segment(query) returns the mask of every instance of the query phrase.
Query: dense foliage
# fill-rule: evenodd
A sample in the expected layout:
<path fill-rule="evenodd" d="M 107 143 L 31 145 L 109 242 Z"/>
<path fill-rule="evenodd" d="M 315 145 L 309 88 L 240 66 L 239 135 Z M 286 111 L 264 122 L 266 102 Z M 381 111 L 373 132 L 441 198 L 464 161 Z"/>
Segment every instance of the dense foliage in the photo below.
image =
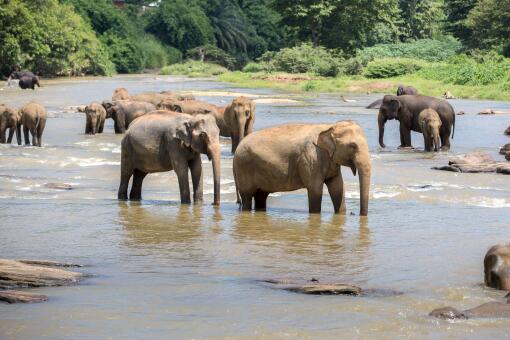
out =
<path fill-rule="evenodd" d="M 443 64 L 459 53 L 484 54 L 494 51 L 500 55 L 510 56 L 510 0 L 246 0 L 125 0 L 126 5 L 118 9 L 111 0 L 0 0 L 0 74 L 6 76 L 15 68 L 29 69 L 41 75 L 110 74 L 114 72 L 132 73 L 180 62 L 184 58 L 215 63 L 229 69 L 245 69 L 254 72 L 303 72 L 323 76 L 335 76 L 343 74 L 359 74 L 389 76 L 388 65 L 399 68 L 398 75 L 409 67 L 401 61 L 411 59 Z M 476 67 L 469 61 L 471 69 Z"/>

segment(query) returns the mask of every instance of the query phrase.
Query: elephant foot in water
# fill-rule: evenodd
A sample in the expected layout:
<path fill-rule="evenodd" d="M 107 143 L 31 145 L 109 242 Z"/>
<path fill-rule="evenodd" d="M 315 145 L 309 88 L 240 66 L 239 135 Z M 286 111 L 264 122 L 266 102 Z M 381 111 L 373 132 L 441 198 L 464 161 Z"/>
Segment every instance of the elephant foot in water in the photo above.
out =
<path fill-rule="evenodd" d="M 436 318 L 453 320 L 454 319 L 488 318 L 510 318 L 510 294 L 508 294 L 503 302 L 489 302 L 468 310 L 460 311 L 454 308 L 450 307 L 445 307 L 436 309 L 432 311 L 429 315 Z"/>
<path fill-rule="evenodd" d="M 397 148 L 400 150 L 414 150 L 414 148 L 411 144 L 410 146 L 405 145 L 401 145 Z"/>

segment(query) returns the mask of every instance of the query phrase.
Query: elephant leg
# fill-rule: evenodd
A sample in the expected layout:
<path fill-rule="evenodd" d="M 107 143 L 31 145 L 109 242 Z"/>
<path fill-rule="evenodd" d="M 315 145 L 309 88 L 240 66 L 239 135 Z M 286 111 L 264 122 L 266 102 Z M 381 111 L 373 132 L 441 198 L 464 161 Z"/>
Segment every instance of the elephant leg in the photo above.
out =
<path fill-rule="evenodd" d="M 440 135 L 441 139 L 441 150 L 444 151 L 448 151 L 450 148 L 450 143 L 449 139 L 451 132 L 451 127 L 446 124 L 441 127 Z"/>
<path fill-rule="evenodd" d="M 30 145 L 29 135 L 29 131 L 28 127 L 24 126 L 23 125 L 23 129 L 25 145 Z"/>
<path fill-rule="evenodd" d="M 412 147 L 411 140 L 411 131 L 405 125 L 401 123 L 400 126 L 400 135 L 401 143 L 400 147 Z"/>
<path fill-rule="evenodd" d="M 0 132 L 0 143 L 4 143 L 6 142 L 6 138 L 5 135 L 6 129 L 4 130 L 5 129 L 1 129 Z"/>
<path fill-rule="evenodd" d="M 45 120 L 41 120 L 37 128 L 37 132 L 38 146 L 41 147 L 42 145 L 42 136 L 45 126 L 46 122 Z"/>
<path fill-rule="evenodd" d="M 141 200 L 141 196 L 143 179 L 148 174 L 137 169 L 134 169 L 133 174 L 133 181 L 130 193 L 130 195 L 129 199 L 132 200 Z"/>
<path fill-rule="evenodd" d="M 103 133 L 104 128 L 105 120 L 102 120 L 100 124 L 99 123 L 98 133 Z"/>
<path fill-rule="evenodd" d="M 176 164 L 173 167 L 178 177 L 179 188 L 180 190 L 181 204 L 190 204 L 191 202 L 190 195 L 189 182 L 188 173 L 189 169 L 187 163 L 182 163 L 184 164 Z"/>
<path fill-rule="evenodd" d="M 37 130 L 34 126 L 34 128 L 30 129 L 30 133 L 32 137 L 32 145 L 34 146 L 38 146 L 37 134 Z"/>
<path fill-rule="evenodd" d="M 9 129 L 9 133 L 7 143 L 11 144 L 12 142 L 13 136 L 16 129 L 16 127 L 14 127 Z"/>
<path fill-rule="evenodd" d="M 332 201 L 335 213 L 339 213 L 344 214 L 346 213 L 345 198 L 345 190 L 341 173 L 338 174 L 338 175 L 329 179 L 325 182 Z"/>
<path fill-rule="evenodd" d="M 86 121 L 85 134 L 90 134 L 91 132 L 91 122 L 89 118 L 88 117 Z"/>
<path fill-rule="evenodd" d="M 234 153 L 235 153 L 236 148 L 239 143 L 239 136 L 235 135 L 237 134 L 232 134 L 231 137 L 231 143 L 232 141 L 231 148 L 231 152 Z"/>
<path fill-rule="evenodd" d="M 241 199 L 241 207 L 243 211 L 251 211 L 252 209 L 253 198 L 254 194 L 253 193 L 243 192 L 239 192 Z"/>
<path fill-rule="evenodd" d="M 192 179 L 193 191 L 193 199 L 195 203 L 203 201 L 203 177 L 201 157 L 197 156 L 191 161 L 189 163 L 190 170 Z"/>
<path fill-rule="evenodd" d="M 266 209 L 267 197 L 270 195 L 268 194 L 270 193 L 259 190 L 255 193 L 254 197 L 255 203 L 255 210 L 258 211 L 265 211 Z"/>
<path fill-rule="evenodd" d="M 121 156 L 121 170 L 120 183 L 118 191 L 118 199 L 121 200 L 127 200 L 128 198 L 128 188 L 130 179 L 133 174 L 133 170 L 131 166 L 129 165 L 128 160 L 124 157 Z"/>
<path fill-rule="evenodd" d="M 321 181 L 320 185 L 316 185 L 308 188 L 308 197 L 309 209 L 309 213 L 320 213 L 321 211 L 322 196 L 323 188 L 323 184 Z"/>

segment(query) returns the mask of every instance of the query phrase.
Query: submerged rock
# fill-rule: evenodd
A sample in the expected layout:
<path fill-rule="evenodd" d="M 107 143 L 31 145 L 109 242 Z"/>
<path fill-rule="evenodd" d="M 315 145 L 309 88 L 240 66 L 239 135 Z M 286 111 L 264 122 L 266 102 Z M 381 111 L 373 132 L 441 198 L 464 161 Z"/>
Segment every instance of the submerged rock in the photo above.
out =
<path fill-rule="evenodd" d="M 485 109 L 478 113 L 480 115 L 486 115 L 503 114 L 510 114 L 510 111 L 504 111 L 489 109 Z"/>
<path fill-rule="evenodd" d="M 482 153 L 475 152 L 469 154 L 453 157 L 447 166 L 435 167 L 431 169 L 457 172 L 470 173 L 480 173 L 484 172 L 488 173 L 493 172 L 505 174 L 510 174 L 510 164 L 503 162 L 496 162 L 490 155 Z"/>
<path fill-rule="evenodd" d="M 0 301 L 10 303 L 10 304 L 15 303 L 34 303 L 46 301 L 48 297 L 44 295 L 25 292 L 13 290 L 0 290 Z"/>
<path fill-rule="evenodd" d="M 51 189 L 62 190 L 71 190 L 75 188 L 72 185 L 64 183 L 46 183 L 44 186 L 47 188 Z"/>

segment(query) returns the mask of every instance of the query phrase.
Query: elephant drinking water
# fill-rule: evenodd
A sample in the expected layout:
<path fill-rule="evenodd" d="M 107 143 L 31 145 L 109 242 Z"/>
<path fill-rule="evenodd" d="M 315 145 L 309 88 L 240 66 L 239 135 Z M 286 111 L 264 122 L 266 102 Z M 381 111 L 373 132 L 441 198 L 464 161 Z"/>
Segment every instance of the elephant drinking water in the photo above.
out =
<path fill-rule="evenodd" d="M 359 172 L 360 194 L 360 215 L 367 216 L 368 207 L 371 167 L 369 151 L 366 139 L 360 126 L 355 121 L 340 121 L 334 124 L 288 124 L 274 127 L 255 132 L 244 138 L 237 148 L 234 158 L 234 177 L 243 210 L 251 210 L 253 197 L 255 201 L 255 209 L 260 210 L 266 209 L 266 199 L 270 193 L 295 190 L 306 187 L 308 193 L 309 213 L 320 213 L 324 183 L 326 184 L 333 203 L 335 212 L 345 212 L 345 198 L 343 182 L 340 166 L 350 167 L 353 173 Z"/>
<path fill-rule="evenodd" d="M 206 154 L 212 161 L 214 181 L 214 205 L 220 205 L 220 157 L 219 130 L 212 116 L 208 115 L 192 115 L 166 111 L 156 111 L 135 120 L 121 142 L 121 177 L 118 195 L 118 199 L 127 199 L 127 195 L 129 180 L 133 177 L 132 187 L 129 198 L 133 200 L 141 199 L 142 182 L 145 176 L 149 173 L 161 172 L 174 170 L 178 177 L 181 200 L 181 204 L 191 203 L 188 176 L 188 171 L 191 172 L 194 202 L 202 201 L 203 195 L 203 182 L 201 154 Z"/>

